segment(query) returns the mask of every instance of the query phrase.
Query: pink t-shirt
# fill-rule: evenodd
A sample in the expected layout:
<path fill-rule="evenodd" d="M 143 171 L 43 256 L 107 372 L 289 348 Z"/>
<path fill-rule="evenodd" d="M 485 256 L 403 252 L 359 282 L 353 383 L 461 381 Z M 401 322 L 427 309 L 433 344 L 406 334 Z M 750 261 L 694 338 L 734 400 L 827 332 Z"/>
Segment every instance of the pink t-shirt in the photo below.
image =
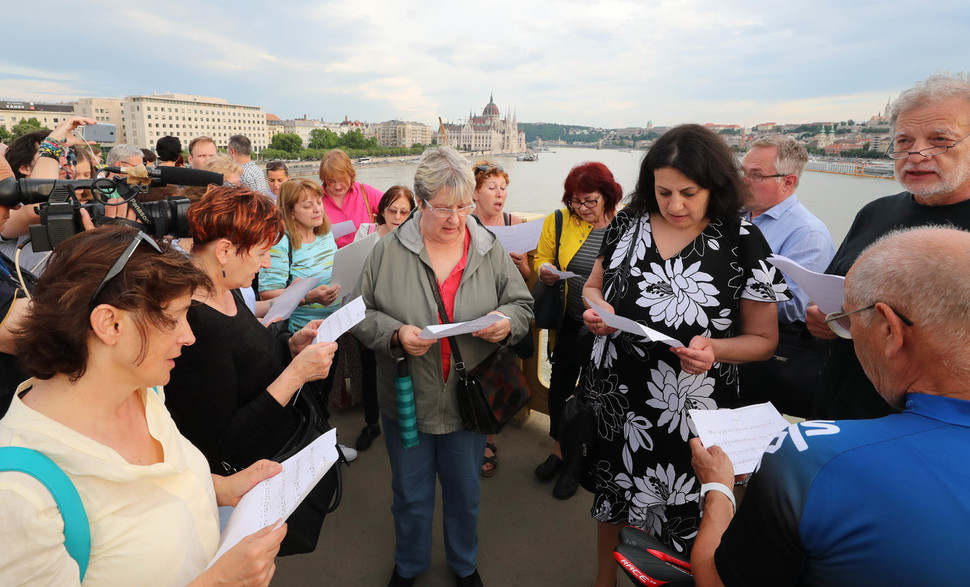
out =
<path fill-rule="evenodd" d="M 379 203 L 384 193 L 366 184 L 355 182 L 343 199 L 342 207 L 338 207 L 331 196 L 325 194 L 323 200 L 325 211 L 331 224 L 335 224 L 349 220 L 353 221 L 355 229 L 348 234 L 336 239 L 337 248 L 340 248 L 353 242 L 355 233 L 362 223 L 374 222 L 372 214 L 376 216 Z M 371 212 L 366 210 L 364 195 L 365 191 L 367 203 Z"/>
<path fill-rule="evenodd" d="M 449 316 L 454 323 L 454 313 L 455 299 L 462 275 L 467 263 L 468 249 L 470 242 L 470 234 L 466 228 L 464 240 L 464 254 L 458 263 L 444 281 L 438 283 L 440 294 L 448 316 Z M 450 346 L 450 341 L 446 338 L 442 338 L 440 342 L 443 374 L 444 380 L 447 381 L 450 373 L 450 359 L 451 355 Z"/>

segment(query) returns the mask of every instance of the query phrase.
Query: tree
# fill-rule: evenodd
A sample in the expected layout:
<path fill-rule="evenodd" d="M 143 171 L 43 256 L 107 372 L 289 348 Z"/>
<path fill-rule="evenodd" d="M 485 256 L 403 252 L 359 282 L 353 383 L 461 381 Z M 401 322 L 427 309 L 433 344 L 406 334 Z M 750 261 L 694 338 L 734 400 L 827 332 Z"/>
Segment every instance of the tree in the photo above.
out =
<path fill-rule="evenodd" d="M 10 133 L 6 128 L 7 127 L 0 126 L 0 141 L 8 142 L 12 137 Z"/>
<path fill-rule="evenodd" d="M 291 133 L 279 133 L 274 136 L 270 144 L 271 149 L 284 151 L 292 155 L 298 155 L 303 148 L 302 141 L 298 135 Z"/>
<path fill-rule="evenodd" d="M 45 127 L 44 128 L 36 117 L 30 117 L 32 118 L 22 120 L 12 127 L 12 137 L 15 139 L 26 134 L 39 130 L 50 130 Z"/>
<path fill-rule="evenodd" d="M 278 160 L 296 158 L 300 153 L 294 153 L 284 150 L 276 149 L 272 147 L 268 147 L 262 151 L 261 155 L 266 160 Z"/>
<path fill-rule="evenodd" d="M 361 130 L 360 129 L 356 129 L 343 135 L 340 139 L 340 146 L 349 148 L 350 149 L 365 149 L 369 147 L 369 141 L 365 139 Z"/>
<path fill-rule="evenodd" d="M 335 133 L 327 129 L 315 129 L 311 131 L 308 148 L 313 149 L 322 149 L 327 150 L 337 148 L 340 144 L 340 137 Z"/>

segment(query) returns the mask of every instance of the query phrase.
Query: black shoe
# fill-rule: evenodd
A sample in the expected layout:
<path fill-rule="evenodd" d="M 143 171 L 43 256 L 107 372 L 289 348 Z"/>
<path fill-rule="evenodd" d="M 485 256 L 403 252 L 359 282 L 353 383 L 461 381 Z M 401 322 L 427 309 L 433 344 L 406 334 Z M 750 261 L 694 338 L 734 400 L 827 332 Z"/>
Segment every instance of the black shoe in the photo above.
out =
<path fill-rule="evenodd" d="M 550 455 L 544 462 L 537 466 L 534 472 L 535 476 L 540 480 L 545 482 L 553 480 L 560 471 L 562 467 L 562 459 L 555 455 Z"/>
<path fill-rule="evenodd" d="M 388 587 L 412 587 L 415 581 L 415 577 L 406 578 L 401 576 L 398 572 L 396 565 L 393 570 L 392 576 L 388 584 Z"/>
<path fill-rule="evenodd" d="M 563 472 L 560 476 L 555 485 L 552 493 L 555 498 L 563 500 L 571 498 L 576 492 L 580 484 L 580 479 L 568 472 Z"/>
<path fill-rule="evenodd" d="M 355 443 L 355 448 L 359 451 L 365 451 L 369 449 L 374 440 L 381 434 L 381 429 L 378 423 L 365 425 Z"/>
<path fill-rule="evenodd" d="M 456 577 L 456 587 L 483 587 L 483 583 L 477 570 L 477 568 L 473 573 L 465 577 Z"/>

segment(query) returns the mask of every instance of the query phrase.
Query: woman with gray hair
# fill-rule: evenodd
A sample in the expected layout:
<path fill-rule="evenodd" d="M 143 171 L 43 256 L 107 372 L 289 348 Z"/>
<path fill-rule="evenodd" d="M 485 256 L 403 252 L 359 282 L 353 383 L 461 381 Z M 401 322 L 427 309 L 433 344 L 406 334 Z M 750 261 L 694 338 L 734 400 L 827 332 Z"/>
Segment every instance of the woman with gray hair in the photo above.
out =
<path fill-rule="evenodd" d="M 493 313 L 507 318 L 474 333 L 456 337 L 466 369 L 474 368 L 500 345 L 513 343 L 527 335 L 532 315 L 532 299 L 513 262 L 498 241 L 472 217 L 474 182 L 469 163 L 452 148 L 442 147 L 425 150 L 415 174 L 416 213 L 376 244 L 364 268 L 361 287 L 367 316 L 353 331 L 362 343 L 376 351 L 379 401 L 392 473 L 393 506 L 396 538 L 395 565 L 390 585 L 409 585 L 430 566 L 436 480 L 441 483 L 447 560 L 460 585 L 482 585 L 477 568 L 477 527 L 480 492 L 479 476 L 486 436 L 462 428 L 457 395 L 457 378 L 448 341 L 420 338 L 422 328 L 439 323 L 436 297 L 440 297 L 451 322 L 463 322 Z M 417 444 L 401 441 L 407 423 L 399 420 L 394 383 L 400 356 L 407 360 L 413 385 Z"/>

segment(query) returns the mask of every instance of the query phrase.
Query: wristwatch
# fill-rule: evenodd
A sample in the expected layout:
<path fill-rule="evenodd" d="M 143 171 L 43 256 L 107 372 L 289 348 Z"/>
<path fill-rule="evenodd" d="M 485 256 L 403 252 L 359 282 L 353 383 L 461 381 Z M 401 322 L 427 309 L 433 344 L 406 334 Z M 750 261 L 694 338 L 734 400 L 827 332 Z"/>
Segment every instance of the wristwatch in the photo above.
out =
<path fill-rule="evenodd" d="M 728 497 L 732 505 L 734 513 L 736 512 L 737 506 L 736 500 L 732 490 L 724 484 L 716 482 L 702 484 L 700 489 L 699 506 L 699 510 L 703 513 L 706 498 L 706 494 L 710 491 L 716 491 L 721 493 Z"/>

